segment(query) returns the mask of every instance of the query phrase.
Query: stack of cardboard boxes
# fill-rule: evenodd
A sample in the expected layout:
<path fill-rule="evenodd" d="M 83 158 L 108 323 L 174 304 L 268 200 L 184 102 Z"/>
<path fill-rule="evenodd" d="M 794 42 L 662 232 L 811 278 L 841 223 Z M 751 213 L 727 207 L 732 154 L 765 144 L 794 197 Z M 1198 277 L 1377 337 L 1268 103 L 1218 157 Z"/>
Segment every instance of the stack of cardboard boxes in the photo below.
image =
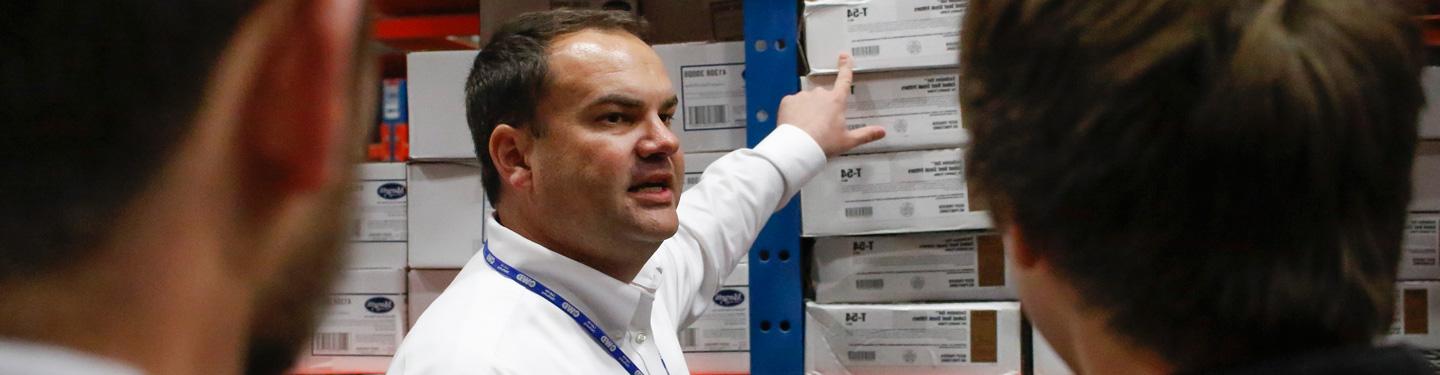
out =
<path fill-rule="evenodd" d="M 1431 352 L 1432 359 L 1440 356 L 1440 317 L 1440 67 L 1427 67 L 1422 77 L 1422 84 L 1429 102 L 1421 115 L 1419 133 L 1422 139 L 1418 148 L 1414 166 L 1411 211 L 1407 223 L 1397 286 L 1395 319 L 1388 338 L 1392 341 L 1406 343 Z"/>
<path fill-rule="evenodd" d="M 948 0 L 900 0 L 885 2 L 807 2 L 804 25 L 810 74 L 802 78 L 802 88 L 834 86 L 837 57 L 843 52 L 853 55 L 855 77 L 850 95 L 846 117 L 848 127 L 883 126 L 887 137 L 831 160 L 828 168 L 802 189 L 803 235 L 814 238 L 812 275 L 815 301 L 807 305 L 806 370 L 821 373 L 872 374 L 917 374 L 940 373 L 1001 374 L 1022 369 L 1022 320 L 1001 239 L 989 231 L 991 221 L 964 178 L 963 148 L 969 137 L 962 125 L 959 102 L 958 48 L 960 24 L 967 2 Z"/>
<path fill-rule="evenodd" d="M 346 263 L 324 304 L 328 307 L 310 343 L 303 351 L 295 372 L 308 374 L 351 373 L 378 373 L 384 371 L 402 340 L 406 321 L 406 305 L 405 275 L 408 231 L 408 185 L 405 165 L 396 163 L 370 163 L 359 166 L 353 192 L 356 206 L 349 245 L 345 253 Z"/>
<path fill-rule="evenodd" d="M 684 188 L 688 189 L 702 179 L 704 170 L 712 163 L 732 151 L 746 146 L 745 56 L 742 42 L 724 42 L 720 43 L 691 43 L 660 45 L 654 47 L 664 64 L 678 101 L 670 130 L 676 135 L 685 154 Z M 736 374 L 749 372 L 749 289 L 748 264 L 742 263 L 724 281 L 721 288 L 711 299 L 711 307 L 695 322 L 678 334 L 691 371 L 698 374 Z"/>

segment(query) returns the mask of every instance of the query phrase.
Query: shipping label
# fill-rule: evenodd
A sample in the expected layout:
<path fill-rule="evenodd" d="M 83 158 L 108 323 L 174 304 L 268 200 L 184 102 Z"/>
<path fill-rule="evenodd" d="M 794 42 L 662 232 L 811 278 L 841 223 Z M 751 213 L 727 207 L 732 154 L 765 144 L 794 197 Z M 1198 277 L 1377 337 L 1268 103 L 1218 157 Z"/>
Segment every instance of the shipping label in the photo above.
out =
<path fill-rule="evenodd" d="M 825 327 L 830 346 L 840 363 L 846 366 L 937 366 L 960 365 L 978 362 L 972 354 L 972 316 L 977 312 L 961 310 L 919 310 L 915 311 L 872 309 L 845 309 L 831 312 L 839 327 Z M 987 336 L 994 338 L 993 311 L 988 311 L 992 324 L 981 328 L 989 331 Z"/>
<path fill-rule="evenodd" d="M 1406 228 L 1406 234 L 1403 245 L 1402 269 L 1423 270 L 1433 270 L 1440 269 L 1440 264 L 1436 263 L 1440 260 L 1440 215 L 1412 215 L 1408 220 Z M 1432 271 L 1431 274 L 1439 271 Z"/>
<path fill-rule="evenodd" d="M 727 286 L 720 289 L 712 298 L 711 304 L 707 311 L 690 326 L 680 331 L 678 335 L 682 350 L 686 352 L 743 352 L 749 350 L 749 286 Z"/>
<path fill-rule="evenodd" d="M 959 52 L 959 35 L 963 16 L 970 0 L 892 0 L 888 1 L 874 1 L 859 5 L 853 5 L 846 9 L 846 28 L 851 53 L 859 66 L 885 65 L 903 66 L 905 60 L 928 56 L 956 56 Z"/>
<path fill-rule="evenodd" d="M 681 107 L 677 112 L 676 120 L 681 121 L 685 131 L 744 128 L 746 124 L 746 106 L 743 62 L 722 64 L 698 65 L 682 66 L 680 70 L 681 91 L 680 96 Z"/>
<path fill-rule="evenodd" d="M 353 221 L 351 241 L 362 242 L 390 242 L 407 240 L 407 213 L 408 191 L 405 180 L 364 180 L 357 184 L 354 192 L 358 205 Z"/>
<path fill-rule="evenodd" d="M 869 125 L 877 125 L 886 128 L 886 138 L 860 146 L 849 153 L 856 153 L 933 148 L 959 147 L 965 138 L 965 132 L 961 127 L 958 87 L 960 77 L 952 68 L 919 72 L 887 73 L 859 76 L 854 84 L 845 115 L 847 128 L 854 129 Z M 825 75 L 824 79 L 833 81 L 833 77 Z"/>
<path fill-rule="evenodd" d="M 329 297 L 328 309 L 311 342 L 311 355 L 318 356 L 394 356 L 403 336 L 405 296 L 392 294 L 336 294 Z"/>
<path fill-rule="evenodd" d="M 949 151 L 918 154 L 879 154 L 875 156 L 837 159 L 831 163 L 831 175 L 819 177 L 836 179 L 840 200 L 834 203 L 839 214 L 847 221 L 898 222 L 913 222 L 918 219 L 947 216 L 968 211 L 968 199 L 963 173 L 963 164 L 959 151 Z"/>

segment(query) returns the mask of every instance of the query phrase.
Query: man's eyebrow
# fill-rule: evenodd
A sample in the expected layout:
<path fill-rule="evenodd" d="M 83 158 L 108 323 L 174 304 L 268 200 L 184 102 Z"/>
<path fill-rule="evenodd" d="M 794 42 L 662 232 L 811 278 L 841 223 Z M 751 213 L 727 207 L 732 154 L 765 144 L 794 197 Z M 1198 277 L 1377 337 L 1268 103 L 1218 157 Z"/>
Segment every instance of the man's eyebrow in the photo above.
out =
<path fill-rule="evenodd" d="M 615 105 L 627 108 L 628 109 L 644 107 L 644 102 L 637 98 L 621 94 L 608 94 L 591 102 L 587 107 L 593 107 L 603 105 Z"/>
<path fill-rule="evenodd" d="M 662 104 L 660 107 L 663 110 L 668 109 L 672 109 L 678 105 L 678 96 L 672 96 L 664 102 Z"/>

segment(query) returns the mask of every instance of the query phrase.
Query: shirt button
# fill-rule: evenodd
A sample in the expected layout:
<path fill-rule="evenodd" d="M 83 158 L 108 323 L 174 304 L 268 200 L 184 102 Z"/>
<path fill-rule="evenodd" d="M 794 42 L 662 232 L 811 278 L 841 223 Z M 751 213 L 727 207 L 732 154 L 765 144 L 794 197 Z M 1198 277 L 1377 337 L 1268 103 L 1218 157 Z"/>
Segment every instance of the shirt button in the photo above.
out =
<path fill-rule="evenodd" d="M 641 331 L 642 332 L 637 332 L 634 337 L 634 341 L 638 344 L 643 344 L 647 341 L 648 337 L 648 336 L 645 332 Z"/>

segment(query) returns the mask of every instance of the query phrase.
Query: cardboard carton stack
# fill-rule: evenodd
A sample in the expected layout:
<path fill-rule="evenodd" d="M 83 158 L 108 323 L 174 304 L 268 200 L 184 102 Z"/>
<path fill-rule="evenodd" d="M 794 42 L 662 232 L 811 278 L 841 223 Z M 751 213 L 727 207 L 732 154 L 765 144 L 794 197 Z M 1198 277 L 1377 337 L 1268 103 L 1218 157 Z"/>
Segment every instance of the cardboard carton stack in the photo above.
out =
<path fill-rule="evenodd" d="M 900 0 L 884 2 L 807 1 L 804 13 L 805 49 L 811 73 L 802 78 L 802 88 L 834 87 L 837 56 L 843 52 L 853 55 L 855 74 L 845 118 L 852 129 L 868 125 L 885 127 L 886 138 L 832 159 L 826 170 L 802 189 L 802 234 L 814 238 L 812 277 L 815 301 L 807 304 L 806 370 L 819 373 L 874 374 L 922 374 L 941 373 L 1002 374 L 1021 370 L 1023 341 L 1020 309 L 1000 237 L 987 232 L 992 223 L 964 178 L 963 148 L 970 140 L 960 118 L 958 59 L 959 25 L 968 1 L 938 0 Z"/>
<path fill-rule="evenodd" d="M 746 146 L 746 107 L 744 69 L 744 48 L 741 42 L 687 43 L 653 46 L 665 66 L 678 102 L 670 128 L 676 136 L 685 155 L 684 190 L 702 181 L 704 171 L 712 163 L 732 151 Z M 678 334 L 690 368 L 696 374 L 732 374 L 749 372 L 749 288 L 748 265 L 742 263 L 725 281 L 706 313 Z"/>
<path fill-rule="evenodd" d="M 405 165 L 397 163 L 371 163 L 358 166 L 354 196 L 356 207 L 349 246 L 346 251 L 346 262 L 326 301 L 327 308 L 309 346 L 303 350 L 295 372 L 309 374 L 355 373 L 383 373 L 403 338 L 407 308 L 406 292 L 404 276 L 407 256 L 409 191 Z"/>

